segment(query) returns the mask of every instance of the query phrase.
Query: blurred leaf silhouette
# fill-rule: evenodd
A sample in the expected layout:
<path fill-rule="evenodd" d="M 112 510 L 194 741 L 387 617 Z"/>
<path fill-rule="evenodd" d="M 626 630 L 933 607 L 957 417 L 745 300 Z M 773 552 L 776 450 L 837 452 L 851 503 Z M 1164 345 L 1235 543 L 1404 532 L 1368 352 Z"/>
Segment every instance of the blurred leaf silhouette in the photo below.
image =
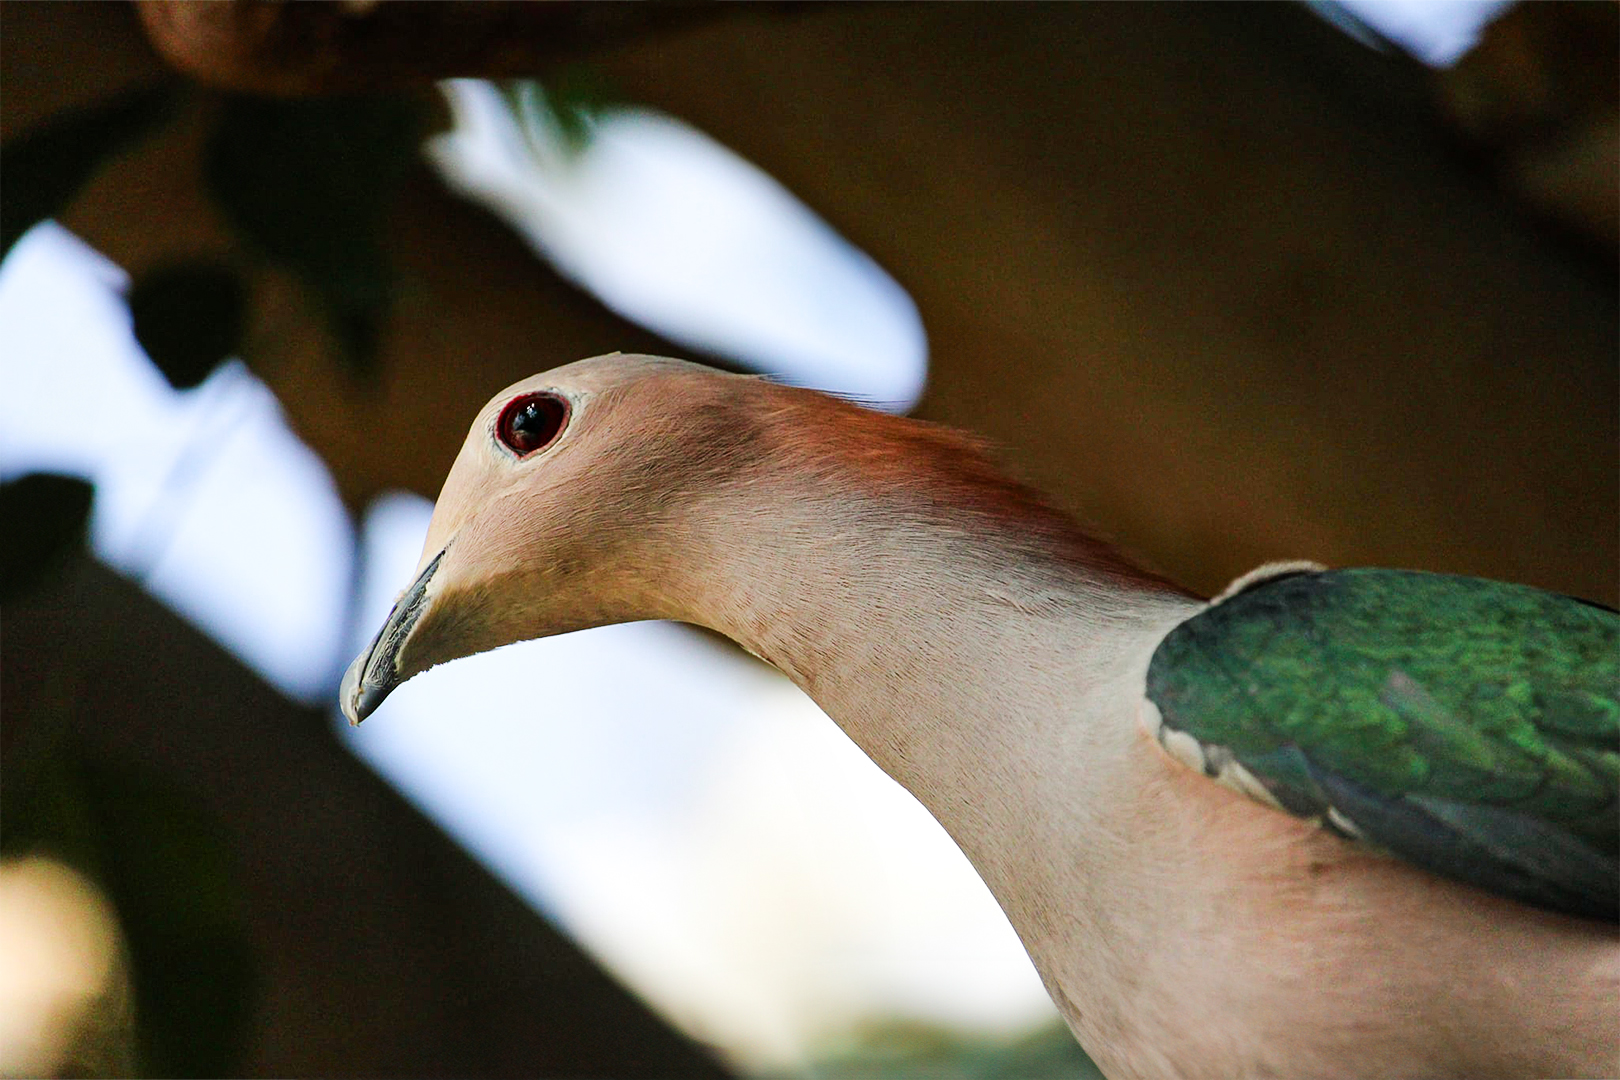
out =
<path fill-rule="evenodd" d="M 240 351 L 246 317 L 247 287 L 238 271 L 223 262 L 208 260 L 185 260 L 154 269 L 136 281 L 128 297 L 135 337 L 145 352 L 176 389 L 188 389 L 202 382 L 220 361 Z"/>
<path fill-rule="evenodd" d="M 59 212 L 110 157 L 127 149 L 172 115 L 182 93 L 170 85 L 136 88 L 86 107 L 63 112 L 17 135 L 0 148 L 0 157 L 4 162 L 4 199 L 0 201 L 0 258 L 32 225 Z"/>
<path fill-rule="evenodd" d="M 353 373 L 366 374 L 374 365 L 381 326 L 391 302 L 392 271 L 383 240 L 384 224 L 394 196 L 416 157 L 425 126 L 424 109 L 417 99 L 403 96 L 281 101 L 235 96 L 228 98 L 206 150 L 205 170 L 210 193 L 249 249 L 296 274 L 323 310 L 338 344 L 340 357 Z"/>
<path fill-rule="evenodd" d="M 0 484 L 0 600 L 9 601 L 35 587 L 83 545 L 92 499 L 92 486 L 84 480 L 66 476 L 36 473 Z"/>
<path fill-rule="evenodd" d="M 230 853 L 211 817 L 181 792 L 125 766 L 95 759 L 84 753 L 70 731 L 88 718 L 73 716 L 72 693 L 66 693 L 56 715 L 32 714 L 26 744 L 10 757 L 4 797 L 5 827 L 0 847 L 6 855 L 45 854 L 64 861 L 97 882 L 117 911 L 129 960 L 134 991 L 134 1056 L 140 1076 L 240 1076 L 255 983 L 253 962 L 236 895 Z"/>

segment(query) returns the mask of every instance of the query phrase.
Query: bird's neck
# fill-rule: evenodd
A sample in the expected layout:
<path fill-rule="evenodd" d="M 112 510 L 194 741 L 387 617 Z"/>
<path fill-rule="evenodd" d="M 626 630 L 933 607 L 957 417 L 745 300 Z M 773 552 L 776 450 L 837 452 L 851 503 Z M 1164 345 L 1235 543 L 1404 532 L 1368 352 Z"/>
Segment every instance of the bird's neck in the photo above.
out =
<path fill-rule="evenodd" d="M 808 693 L 878 765 L 913 793 L 948 830 L 1007 907 L 1017 865 L 1037 848 L 1065 846 L 1086 829 L 1087 793 L 1101 792 L 1094 773 L 1130 750 L 1133 714 L 1149 654 L 1166 631 L 1197 607 L 1193 598 L 1129 566 L 1028 490 L 1007 480 L 970 444 L 932 428 L 881 417 L 887 427 L 863 441 L 859 457 L 832 449 L 795 447 L 798 462 L 717 494 L 697 508 L 693 531 L 705 537 L 682 616 L 721 632 L 783 671 Z"/>

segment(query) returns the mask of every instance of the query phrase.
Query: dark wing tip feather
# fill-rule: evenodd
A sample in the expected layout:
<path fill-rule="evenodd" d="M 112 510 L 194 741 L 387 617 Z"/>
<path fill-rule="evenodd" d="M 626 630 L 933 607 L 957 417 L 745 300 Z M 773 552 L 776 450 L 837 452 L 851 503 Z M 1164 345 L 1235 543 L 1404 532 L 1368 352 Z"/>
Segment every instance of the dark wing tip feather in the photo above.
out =
<path fill-rule="evenodd" d="M 1507 809 L 1415 796 L 1390 799 L 1341 776 L 1313 768 L 1314 776 L 1334 810 L 1353 822 L 1363 837 L 1431 872 L 1536 906 L 1588 918 L 1620 922 L 1620 862 L 1611 851 L 1607 857 L 1595 848 L 1537 818 Z"/>

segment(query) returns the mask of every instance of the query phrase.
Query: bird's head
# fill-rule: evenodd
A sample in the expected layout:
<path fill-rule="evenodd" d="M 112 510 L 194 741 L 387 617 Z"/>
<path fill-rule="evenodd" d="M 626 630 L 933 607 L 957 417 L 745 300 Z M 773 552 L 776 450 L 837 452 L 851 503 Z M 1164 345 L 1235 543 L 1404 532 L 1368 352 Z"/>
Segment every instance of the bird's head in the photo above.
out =
<path fill-rule="evenodd" d="M 692 503 L 725 487 L 756 462 L 761 403 L 774 388 L 750 377 L 729 375 L 677 360 L 614 354 L 578 362 L 516 383 L 496 396 L 480 411 L 439 495 L 415 579 L 401 595 L 373 641 L 349 667 L 340 691 L 343 710 L 354 724 L 368 716 L 397 685 L 434 665 L 513 642 L 632 619 L 680 616 L 671 597 L 676 575 L 698 541 L 689 529 Z"/>
<path fill-rule="evenodd" d="M 848 622 L 857 581 L 881 596 L 907 581 L 928 592 L 936 575 L 965 572 L 1044 592 L 1079 576 L 1148 580 L 1031 490 L 1007 478 L 973 438 L 947 428 L 881 413 L 832 396 L 663 358 L 617 354 L 585 360 L 521 381 L 496 395 L 479 413 L 439 495 L 418 570 L 371 644 L 349 668 L 340 691 L 343 711 L 357 724 L 402 682 L 429 667 L 510 643 L 622 621 L 663 618 L 697 622 L 723 633 L 792 674 L 822 664 L 817 644 Z"/>

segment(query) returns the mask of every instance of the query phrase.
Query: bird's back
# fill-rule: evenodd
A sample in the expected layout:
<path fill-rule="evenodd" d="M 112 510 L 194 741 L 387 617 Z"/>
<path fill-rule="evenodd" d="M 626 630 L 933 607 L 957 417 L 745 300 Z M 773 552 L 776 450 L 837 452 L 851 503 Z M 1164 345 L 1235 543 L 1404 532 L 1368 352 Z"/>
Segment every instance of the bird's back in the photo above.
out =
<path fill-rule="evenodd" d="M 1120 702 L 1122 742 L 1095 802 L 1111 816 L 1087 824 L 1089 836 L 1114 838 L 1113 856 L 1088 868 L 1109 892 L 1094 907 L 1129 912 L 1087 949 L 1066 938 L 1062 923 L 1035 931 L 1028 943 L 1077 1034 L 1119 1075 L 1356 1075 L 1507 1076 L 1620 1074 L 1620 936 L 1612 921 L 1569 914 L 1608 914 L 1607 880 L 1579 861 L 1572 880 L 1557 878 L 1567 865 L 1526 847 L 1524 831 L 1491 838 L 1506 865 L 1547 869 L 1554 884 L 1529 896 L 1498 888 L 1501 865 L 1436 866 L 1402 848 L 1407 820 L 1361 842 L 1345 834 L 1369 820 L 1364 806 L 1335 829 L 1322 775 L 1335 769 L 1365 787 L 1412 745 L 1428 757 L 1402 786 L 1386 778 L 1380 802 L 1398 804 L 1411 795 L 1504 804 L 1602 861 L 1613 856 L 1612 715 L 1615 629 L 1613 613 L 1519 587 L 1385 571 L 1309 572 L 1243 589 L 1177 626 L 1145 656 L 1136 700 Z M 1402 716 L 1412 701 L 1386 692 L 1392 671 L 1431 687 L 1449 670 L 1474 674 L 1474 684 L 1442 686 L 1434 696 L 1454 708 L 1474 697 L 1523 699 L 1500 716 Z M 1095 883 L 1056 880 L 1049 893 L 1083 895 Z M 1519 783 L 1520 754 L 1552 778 Z M 1101 971 L 1119 991 L 1104 999 L 1085 990 Z M 1453 650 L 1469 644 L 1500 652 L 1461 663 Z M 1479 837 L 1440 837 L 1474 858 Z M 1303 774 L 1275 766 L 1278 754 L 1304 757 Z M 1235 765 L 1243 781 L 1224 786 L 1213 777 Z M 1356 745 L 1357 721 L 1381 736 Z M 1039 924 L 1038 898 L 1022 921 Z M 1490 753 L 1503 773 L 1493 787 Z M 1388 593 L 1405 586 L 1404 607 Z"/>
<path fill-rule="evenodd" d="M 1225 788 L 1168 757 L 1146 731 L 1138 731 L 1138 751 L 1112 776 L 1113 822 L 1122 847 L 1109 887 L 1118 910 L 1130 913 L 1096 951 L 1080 950 L 1055 927 L 1046 940 L 1027 940 L 1072 1028 L 1112 1076 L 1620 1076 L 1620 937 L 1612 926 L 1539 909 L 1433 875 Z M 1120 990 L 1102 1001 L 1083 990 L 1102 971 Z"/>

